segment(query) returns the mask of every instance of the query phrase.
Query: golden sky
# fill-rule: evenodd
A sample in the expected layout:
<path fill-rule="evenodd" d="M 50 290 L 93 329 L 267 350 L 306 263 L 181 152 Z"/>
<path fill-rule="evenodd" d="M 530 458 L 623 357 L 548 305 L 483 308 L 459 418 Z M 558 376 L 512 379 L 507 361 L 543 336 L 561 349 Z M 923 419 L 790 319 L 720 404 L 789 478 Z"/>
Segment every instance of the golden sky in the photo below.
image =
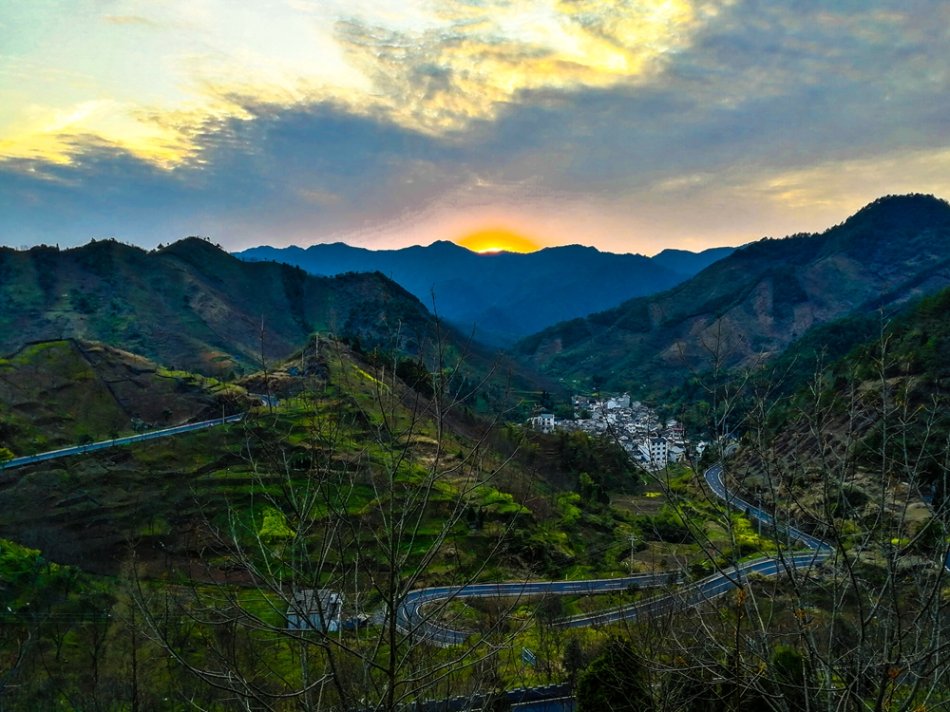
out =
<path fill-rule="evenodd" d="M 539 242 L 532 238 L 509 229 L 496 227 L 481 229 L 466 233 L 453 239 L 459 245 L 473 251 L 482 253 L 503 251 L 521 253 L 528 253 L 538 250 L 541 246 Z"/>
<path fill-rule="evenodd" d="M 637 3 L 573 2 L 404 3 L 270 2 L 235 3 L 230 0 L 200 0 L 196 2 L 78 2 L 74 5 L 44 0 L 29 0 L 4 7 L 3 27 L 14 39 L 4 53 L 7 78 L 36 71 L 37 80 L 4 86 L 12 99 L 0 115 L 0 156 L 68 163 L 81 149 L 81 140 L 94 138 L 167 169 L 197 157 L 202 126 L 224 119 L 251 120 L 245 102 L 285 105 L 331 100 L 359 114 L 380 114 L 409 129 L 440 134 L 463 129 L 473 121 L 488 120 L 523 90 L 605 87 L 636 80 L 655 72 L 664 55 L 686 43 L 702 12 L 685 0 L 649 0 Z"/>
<path fill-rule="evenodd" d="M 881 194 L 912 191 L 950 194 L 949 8 L 944 2 L 768 3 L 737 0 L 355 0 L 165 0 L 8 0 L 0 8 L 0 241 L 15 245 L 44 241 L 78 243 L 103 234 L 151 245 L 189 234 L 209 234 L 227 246 L 335 240 L 380 247 L 429 242 L 492 227 L 532 236 L 542 245 L 579 242 L 617 251 L 654 252 L 667 246 L 696 248 L 825 227 Z"/>

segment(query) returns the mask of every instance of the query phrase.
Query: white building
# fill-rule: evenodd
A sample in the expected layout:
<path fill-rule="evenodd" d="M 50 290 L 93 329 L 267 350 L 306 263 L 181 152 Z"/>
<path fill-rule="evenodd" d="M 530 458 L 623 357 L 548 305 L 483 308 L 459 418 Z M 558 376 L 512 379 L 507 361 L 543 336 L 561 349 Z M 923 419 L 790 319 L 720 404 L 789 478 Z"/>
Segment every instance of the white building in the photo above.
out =
<path fill-rule="evenodd" d="M 327 632 L 336 632 L 340 630 L 342 616 L 343 594 L 327 589 L 302 589 L 295 593 L 286 613 L 288 630 L 304 630 L 309 629 Z"/>
<path fill-rule="evenodd" d="M 661 437 L 653 437 L 640 443 L 638 448 L 642 458 L 650 469 L 659 469 L 666 466 L 669 461 L 669 448 L 666 439 Z"/>
<path fill-rule="evenodd" d="M 622 395 L 609 398 L 606 404 L 606 408 L 609 410 L 614 410 L 624 408 L 630 408 L 630 396 L 626 393 Z"/>
<path fill-rule="evenodd" d="M 552 433 L 555 428 L 555 417 L 553 413 L 542 413 L 529 419 L 529 424 L 535 429 L 544 433 Z"/>

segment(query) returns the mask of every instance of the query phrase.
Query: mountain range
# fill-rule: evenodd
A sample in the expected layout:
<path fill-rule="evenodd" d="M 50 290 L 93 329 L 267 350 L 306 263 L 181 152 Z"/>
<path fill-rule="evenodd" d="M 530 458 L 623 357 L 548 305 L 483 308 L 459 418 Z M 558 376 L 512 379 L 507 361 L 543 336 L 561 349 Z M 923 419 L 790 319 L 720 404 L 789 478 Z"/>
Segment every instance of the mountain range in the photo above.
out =
<path fill-rule="evenodd" d="M 843 223 L 820 234 L 799 234 L 781 240 L 765 239 L 746 245 L 676 287 L 657 295 L 633 299 L 609 310 L 553 326 L 518 343 L 514 352 L 541 370 L 576 387 L 636 388 L 647 391 L 676 386 L 692 373 L 725 368 L 750 366 L 783 350 L 810 329 L 843 316 L 885 308 L 950 285 L 950 204 L 931 195 L 886 196 L 868 205 Z"/>
<path fill-rule="evenodd" d="M 631 297 L 646 295 L 670 288 L 734 251 L 732 247 L 714 248 L 698 253 L 667 249 L 650 259 L 638 254 L 616 254 L 578 245 L 547 248 L 531 253 L 476 253 L 445 240 L 428 245 L 392 250 L 370 250 L 338 243 L 282 248 L 260 246 L 235 254 L 247 261 L 277 261 L 297 266 L 312 274 L 328 276 L 351 272 L 379 271 L 394 280 L 449 322 L 483 342 L 496 345 L 508 344 L 555 323 L 611 307 Z"/>
<path fill-rule="evenodd" d="M 518 317 L 521 327 L 553 318 L 564 293 L 588 294 L 592 301 L 576 300 L 575 306 L 590 304 L 617 289 L 638 290 L 637 265 L 679 276 L 660 262 L 685 270 L 701 267 L 705 258 L 715 262 L 663 292 L 626 301 L 611 309 L 553 325 L 516 343 L 511 352 L 523 365 L 505 364 L 517 373 L 515 389 L 554 390 L 553 384 L 584 390 L 592 388 L 658 390 L 681 384 L 691 372 L 750 365 L 780 352 L 816 328 L 840 318 L 898 304 L 950 285 L 950 205 L 930 195 L 883 197 L 824 233 L 759 240 L 715 260 L 722 251 L 697 256 L 668 250 L 652 260 L 635 255 L 613 255 L 578 246 L 548 249 L 532 254 L 476 254 L 447 242 L 380 254 L 335 244 L 281 253 L 301 255 L 340 254 L 336 269 L 358 268 L 358 257 L 385 255 L 420 284 L 446 265 L 473 264 L 457 290 L 441 285 L 455 309 L 482 309 L 474 292 L 516 290 L 514 275 L 522 270 L 521 297 L 511 299 L 495 325 Z M 313 332 L 332 332 L 367 350 L 379 347 L 410 356 L 422 354 L 424 342 L 439 334 L 453 355 L 465 352 L 482 373 L 488 372 L 497 356 L 451 327 L 440 326 L 418 297 L 379 272 L 347 273 L 332 277 L 310 275 L 299 267 L 237 258 L 205 240 L 189 238 L 150 252 L 108 239 L 65 251 L 43 246 L 23 251 L 0 249 L 0 352 L 10 354 L 31 341 L 70 338 L 95 340 L 138 353 L 168 366 L 224 377 L 259 368 L 262 353 L 269 360 L 284 358 L 300 348 Z M 572 257 L 577 268 L 574 282 L 556 281 Z M 436 290 L 436 310 L 448 311 Z"/>
<path fill-rule="evenodd" d="M 267 358 L 282 358 L 301 346 L 313 331 L 332 331 L 373 341 L 401 329 L 405 339 L 432 321 L 420 302 L 379 273 L 317 278 L 287 265 L 246 263 L 204 240 L 189 238 L 152 252 L 110 240 L 92 242 L 80 248 L 65 250 L 42 246 L 25 251 L 0 249 L 0 351 L 8 353 L 31 341 L 75 337 L 108 343 L 146 356 L 173 367 L 218 375 L 259 365 L 262 348 Z"/>
<path fill-rule="evenodd" d="M 479 399 L 506 400 L 509 389 L 537 392 L 557 389 L 533 372 L 479 344 L 445 324 L 438 323 L 418 299 L 379 272 L 348 273 L 333 277 L 317 277 L 287 264 L 243 262 L 204 239 L 188 238 L 150 252 L 112 240 L 100 240 L 68 251 L 42 245 L 28 250 L 0 249 L 0 355 L 11 354 L 31 342 L 64 339 L 96 341 L 142 355 L 168 367 L 229 379 L 261 368 L 262 357 L 268 362 L 286 358 L 301 348 L 314 333 L 333 333 L 367 353 L 377 350 L 402 358 L 421 358 L 433 369 L 465 361 L 460 377 L 480 383 Z"/>

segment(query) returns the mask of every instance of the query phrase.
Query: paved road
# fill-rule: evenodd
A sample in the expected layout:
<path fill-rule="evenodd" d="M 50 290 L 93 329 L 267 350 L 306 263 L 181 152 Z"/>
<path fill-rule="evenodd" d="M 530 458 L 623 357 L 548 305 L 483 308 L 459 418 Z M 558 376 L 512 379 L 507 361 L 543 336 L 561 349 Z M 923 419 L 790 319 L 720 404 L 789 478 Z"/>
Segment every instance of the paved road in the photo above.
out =
<path fill-rule="evenodd" d="M 832 551 L 833 550 L 830 544 L 805 533 L 786 524 L 775 524 L 774 518 L 767 512 L 750 504 L 733 493 L 728 491 L 723 480 L 723 472 L 721 464 L 717 464 L 705 472 L 705 479 L 711 490 L 719 497 L 737 509 L 744 511 L 752 517 L 774 527 L 778 531 L 790 538 L 801 542 L 810 549 L 817 551 L 825 550 Z M 948 552 L 944 560 L 944 568 L 950 573 L 950 552 Z M 934 514 L 932 507 L 930 512 Z"/>
<path fill-rule="evenodd" d="M 210 428 L 228 423 L 238 422 L 244 418 L 244 413 L 152 431 L 135 435 L 75 446 L 33 455 L 14 458 L 0 463 L 0 470 L 8 470 L 34 463 L 87 453 L 114 447 L 123 446 L 139 442 L 167 437 L 189 432 Z"/>
<path fill-rule="evenodd" d="M 585 614 L 561 620 L 558 625 L 571 628 L 604 625 L 698 605 L 721 596 L 738 587 L 751 574 L 773 576 L 813 567 L 834 555 L 831 545 L 788 524 L 776 523 L 772 515 L 729 492 L 722 478 L 722 466 L 718 464 L 706 470 L 704 477 L 712 492 L 730 506 L 772 527 L 783 535 L 804 545 L 806 550 L 773 557 L 761 557 L 724 570 L 674 591 L 624 606 L 593 614 Z M 435 645 L 448 646 L 462 643 L 471 634 L 432 620 L 423 608 L 461 598 L 593 594 L 625 590 L 631 587 L 644 588 L 663 586 L 677 582 L 676 574 L 665 573 L 656 575 L 643 575 L 612 579 L 569 581 L 475 584 L 461 587 L 437 587 L 411 591 L 397 612 L 398 626 L 404 632 L 419 636 Z"/>
<path fill-rule="evenodd" d="M 445 604 L 452 600 L 470 598 L 511 598 L 546 595 L 586 595 L 626 590 L 630 588 L 645 588 L 663 586 L 678 581 L 678 574 L 672 573 L 656 574 L 644 574 L 612 579 L 600 579 L 576 581 L 538 581 L 476 584 L 419 589 L 412 591 L 406 596 L 397 612 L 398 626 L 403 632 L 422 637 L 428 642 L 443 646 L 459 644 L 469 637 L 470 632 L 456 630 L 432 620 L 430 615 L 421 609 Z"/>
<path fill-rule="evenodd" d="M 697 605 L 721 596 L 738 587 L 752 573 L 764 576 L 774 576 L 814 566 L 830 558 L 835 551 L 830 544 L 787 524 L 777 523 L 771 514 L 760 508 L 752 505 L 728 490 L 723 480 L 723 470 L 720 463 L 706 470 L 704 477 L 712 492 L 730 506 L 770 526 L 783 535 L 804 545 L 808 551 L 788 553 L 775 557 L 761 557 L 721 571 L 682 588 L 675 592 L 596 614 L 571 617 L 561 623 L 566 627 L 581 627 L 593 625 L 603 625 Z"/>
<path fill-rule="evenodd" d="M 812 567 L 828 559 L 834 553 L 830 551 L 806 551 L 787 555 L 783 557 L 762 557 L 719 572 L 667 594 L 595 614 L 572 617 L 559 622 L 559 626 L 571 628 L 606 625 L 622 621 L 629 621 L 670 611 L 696 606 L 726 594 L 739 586 L 753 573 L 764 576 L 774 576 Z"/>
<path fill-rule="evenodd" d="M 777 523 L 772 515 L 764 510 L 751 504 L 737 496 L 734 492 L 728 490 L 723 479 L 723 469 L 721 464 L 717 464 L 705 471 L 704 478 L 713 493 L 732 507 L 739 510 L 769 526 L 774 527 L 776 531 L 792 540 L 797 540 L 810 549 L 817 551 L 825 550 L 832 551 L 831 545 L 786 523 Z"/>

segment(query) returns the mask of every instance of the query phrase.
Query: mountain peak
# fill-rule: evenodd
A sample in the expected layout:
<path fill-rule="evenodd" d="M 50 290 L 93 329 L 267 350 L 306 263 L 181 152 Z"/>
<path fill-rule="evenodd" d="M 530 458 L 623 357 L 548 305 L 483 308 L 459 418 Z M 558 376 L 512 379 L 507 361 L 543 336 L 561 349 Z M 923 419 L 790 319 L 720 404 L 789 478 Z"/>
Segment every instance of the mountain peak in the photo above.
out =
<path fill-rule="evenodd" d="M 950 221 L 950 203 L 931 194 L 920 194 L 889 195 L 879 198 L 861 209 L 845 221 L 846 225 L 853 222 L 868 223 L 874 222 L 884 228 L 899 224 L 906 227 L 916 227 L 922 225 Z"/>
<path fill-rule="evenodd" d="M 466 249 L 457 244 L 451 241 L 447 240 L 436 240 L 429 245 L 429 248 L 445 250 L 463 250 Z"/>
<path fill-rule="evenodd" d="M 112 238 L 106 238 L 104 239 L 92 239 L 86 244 L 64 250 L 64 252 L 83 254 L 89 255 L 90 254 L 102 255 L 107 254 L 140 253 L 144 254 L 146 252 L 140 247 L 135 245 L 131 245 Z M 59 248 L 46 245 L 38 245 L 31 248 L 28 252 L 41 251 L 45 250 L 50 251 L 59 252 Z"/>
<path fill-rule="evenodd" d="M 862 313 L 946 287 L 950 282 L 950 204 L 930 195 L 886 196 L 870 204 L 842 223 L 819 234 L 802 234 L 783 239 L 764 239 L 750 244 L 710 266 L 668 292 L 629 301 L 613 309 L 552 327 L 520 342 L 515 348 L 552 375 L 565 380 L 590 378 L 590 374 L 614 374 L 604 380 L 614 391 L 633 386 L 662 389 L 678 384 L 691 372 L 696 373 L 710 367 L 708 344 L 716 344 L 716 364 L 746 366 L 781 351 L 811 327 L 854 313 Z M 666 252 L 656 257 L 676 257 L 676 252 Z"/>
<path fill-rule="evenodd" d="M 573 253 L 578 254 L 582 253 L 587 254 L 600 253 L 601 251 L 597 247 L 574 243 L 567 245 L 548 247 L 540 251 L 559 251 L 563 254 Z"/>
<path fill-rule="evenodd" d="M 164 253 L 175 254 L 205 254 L 209 252 L 222 253 L 226 253 L 221 246 L 213 243 L 208 239 L 195 236 L 188 236 L 163 247 L 160 251 Z"/>

